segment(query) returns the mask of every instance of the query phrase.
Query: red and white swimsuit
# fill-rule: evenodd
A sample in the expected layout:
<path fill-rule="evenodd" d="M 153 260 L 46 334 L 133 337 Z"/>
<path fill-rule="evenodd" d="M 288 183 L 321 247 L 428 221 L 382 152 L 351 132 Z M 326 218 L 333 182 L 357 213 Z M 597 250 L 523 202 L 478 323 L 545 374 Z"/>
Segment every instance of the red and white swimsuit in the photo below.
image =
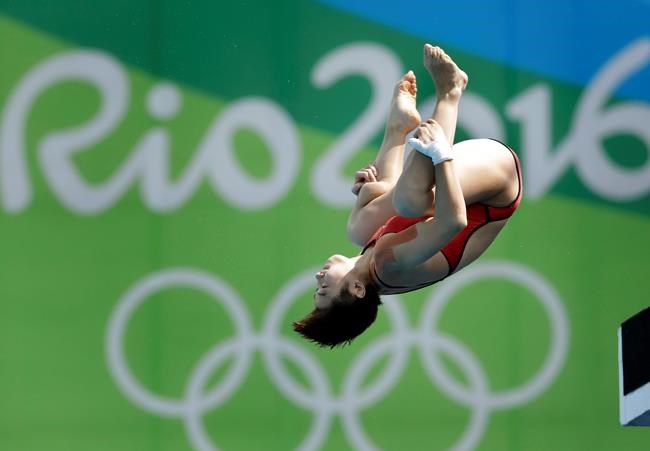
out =
<path fill-rule="evenodd" d="M 449 267 L 446 277 L 453 273 L 459 264 L 470 237 L 479 229 L 488 223 L 506 219 L 512 215 L 520 204 L 523 194 L 521 169 L 519 159 L 512 149 L 507 146 L 515 161 L 519 183 L 519 190 L 516 199 L 509 205 L 505 207 L 494 207 L 479 203 L 471 204 L 466 207 L 468 225 L 445 246 L 440 251 L 447 260 Z M 399 233 L 418 223 L 428 219 L 428 217 L 416 218 L 408 218 L 400 216 L 393 216 L 375 232 L 363 249 L 362 254 L 369 248 L 374 246 L 381 237 L 389 233 Z M 375 277 L 379 283 L 392 290 L 398 290 L 405 289 L 401 292 L 412 291 L 439 281 L 430 282 L 411 287 L 393 286 L 382 282 L 373 266 Z"/>

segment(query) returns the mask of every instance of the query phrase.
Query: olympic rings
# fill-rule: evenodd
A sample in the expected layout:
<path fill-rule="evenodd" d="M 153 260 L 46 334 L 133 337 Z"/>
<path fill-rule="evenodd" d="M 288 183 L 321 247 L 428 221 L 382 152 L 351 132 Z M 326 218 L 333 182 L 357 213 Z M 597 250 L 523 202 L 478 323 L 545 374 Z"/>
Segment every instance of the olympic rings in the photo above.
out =
<path fill-rule="evenodd" d="M 395 295 L 384 301 L 384 314 L 388 315 L 390 330 L 363 349 L 345 375 L 339 396 L 335 392 L 321 364 L 309 351 L 309 345 L 281 336 L 278 332 L 287 310 L 313 283 L 313 269 L 302 272 L 286 284 L 270 304 L 260 333 L 255 332 L 244 303 L 229 285 L 212 274 L 194 268 L 170 268 L 152 274 L 139 281 L 121 297 L 109 320 L 106 334 L 105 349 L 109 371 L 124 394 L 135 404 L 152 414 L 182 419 L 188 438 L 196 450 L 207 451 L 218 449 L 204 429 L 202 417 L 205 412 L 219 407 L 238 390 L 250 368 L 254 352 L 261 352 L 269 377 L 283 395 L 295 405 L 313 412 L 314 416 L 310 430 L 297 448 L 303 450 L 319 449 L 326 440 L 335 415 L 341 416 L 344 430 L 351 444 L 357 449 L 372 450 L 377 448 L 366 433 L 360 420 L 360 413 L 377 402 L 396 386 L 406 366 L 410 347 L 416 347 L 426 373 L 434 384 L 451 399 L 471 409 L 470 421 L 464 433 L 453 446 L 454 450 L 471 450 L 481 441 L 491 410 L 510 408 L 527 402 L 539 395 L 552 383 L 564 364 L 569 342 L 569 327 L 563 305 L 555 290 L 539 275 L 519 264 L 502 261 L 491 261 L 468 268 L 437 286 L 425 306 L 419 327 L 410 327 L 403 305 Z M 444 307 L 461 287 L 486 278 L 501 278 L 525 286 L 540 299 L 551 323 L 551 342 L 550 351 L 538 373 L 523 386 L 495 393 L 490 392 L 487 376 L 472 353 L 458 341 L 435 328 Z M 131 316 L 146 299 L 156 292 L 179 286 L 192 287 L 208 294 L 223 305 L 235 327 L 234 336 L 213 346 L 195 366 L 190 376 L 182 399 L 171 399 L 152 392 L 142 385 L 130 371 L 124 353 L 124 338 Z M 469 386 L 459 385 L 445 370 L 438 357 L 441 352 L 448 355 L 466 375 Z M 209 391 L 203 392 L 211 375 L 228 359 L 235 360 L 225 377 Z M 283 365 L 282 357 L 290 360 L 302 370 L 311 385 L 307 388 L 296 382 Z M 361 387 L 365 376 L 378 360 L 387 354 L 389 358 L 383 372 L 367 386 Z"/>

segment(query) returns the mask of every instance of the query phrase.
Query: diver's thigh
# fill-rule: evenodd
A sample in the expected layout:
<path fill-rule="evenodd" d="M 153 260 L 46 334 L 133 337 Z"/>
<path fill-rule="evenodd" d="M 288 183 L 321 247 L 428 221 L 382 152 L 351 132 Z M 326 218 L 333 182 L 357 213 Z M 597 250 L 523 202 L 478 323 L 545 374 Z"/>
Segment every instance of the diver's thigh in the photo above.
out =
<path fill-rule="evenodd" d="M 510 175 L 515 162 L 509 150 L 501 143 L 487 139 L 475 139 L 461 142 L 454 145 L 454 168 L 460 184 L 467 205 L 478 202 L 491 202 L 507 189 L 512 181 Z"/>

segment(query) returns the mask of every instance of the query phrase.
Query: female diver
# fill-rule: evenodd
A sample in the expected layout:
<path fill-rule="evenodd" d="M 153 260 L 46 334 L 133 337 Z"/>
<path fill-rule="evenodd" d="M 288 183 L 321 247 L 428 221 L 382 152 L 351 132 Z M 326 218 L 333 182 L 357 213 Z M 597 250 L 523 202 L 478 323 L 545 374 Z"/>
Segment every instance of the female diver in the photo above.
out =
<path fill-rule="evenodd" d="M 460 270 L 479 257 L 490 245 L 519 205 L 522 197 L 522 182 L 519 161 L 513 150 L 496 140 L 474 139 L 453 144 L 459 103 L 469 78 L 441 48 L 424 44 L 424 65 L 432 77 L 436 90 L 436 104 L 432 117 L 423 123 L 416 108 L 416 77 L 410 70 L 397 84 L 388 117 L 383 141 L 375 162 L 357 172 L 352 190 L 358 198 L 349 218 L 347 229 L 349 240 L 363 248 L 360 255 L 350 258 L 340 255 L 331 256 L 315 276 L 317 285 L 314 295 L 315 309 L 302 319 L 293 323 L 294 330 L 319 345 L 332 347 L 349 342 L 365 330 L 376 318 L 381 295 L 404 293 L 429 286 Z M 416 129 L 409 143 L 414 150 L 404 162 L 404 148 L 407 134 Z"/>

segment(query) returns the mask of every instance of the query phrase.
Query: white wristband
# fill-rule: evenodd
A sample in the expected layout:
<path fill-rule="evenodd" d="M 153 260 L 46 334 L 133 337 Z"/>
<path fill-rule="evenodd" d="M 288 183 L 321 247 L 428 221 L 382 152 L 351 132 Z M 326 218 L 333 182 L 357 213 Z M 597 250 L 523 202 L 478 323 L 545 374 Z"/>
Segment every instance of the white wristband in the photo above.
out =
<path fill-rule="evenodd" d="M 434 165 L 440 164 L 445 161 L 453 160 L 452 149 L 449 143 L 445 140 L 436 140 L 425 144 L 417 138 L 412 137 L 407 142 L 417 151 L 431 159 Z"/>

